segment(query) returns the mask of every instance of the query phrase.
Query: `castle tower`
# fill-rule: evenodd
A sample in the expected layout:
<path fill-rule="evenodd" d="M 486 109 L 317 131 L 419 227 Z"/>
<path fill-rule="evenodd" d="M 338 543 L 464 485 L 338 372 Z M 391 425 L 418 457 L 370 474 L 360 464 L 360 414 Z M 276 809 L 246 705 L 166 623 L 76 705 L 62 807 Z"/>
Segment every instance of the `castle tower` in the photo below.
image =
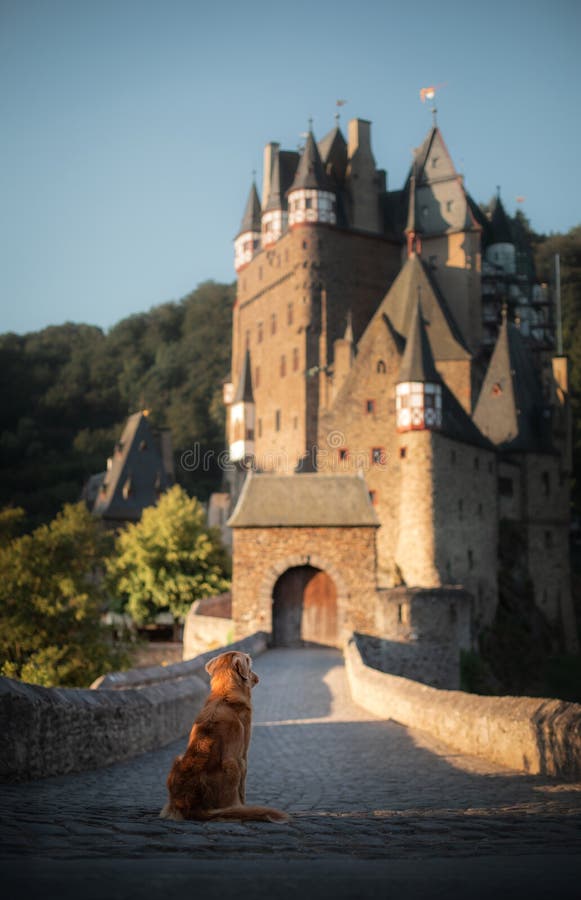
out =
<path fill-rule="evenodd" d="M 267 248 L 277 241 L 287 229 L 288 221 L 288 210 L 281 181 L 280 153 L 277 146 L 272 151 L 272 169 L 269 184 L 269 193 L 262 214 L 262 248 Z"/>
<path fill-rule="evenodd" d="M 235 256 L 235 269 L 238 274 L 252 259 L 258 251 L 260 246 L 261 226 L 261 212 L 260 203 L 255 183 L 253 182 L 247 201 L 239 232 L 234 242 Z"/>
<path fill-rule="evenodd" d="M 442 389 L 441 380 L 435 366 L 421 311 L 421 303 L 419 295 L 396 384 L 396 427 L 398 432 L 439 429 L 442 425 Z"/>
<path fill-rule="evenodd" d="M 308 134 L 305 147 L 299 162 L 294 181 L 288 191 L 289 215 L 289 227 L 306 223 L 315 223 L 336 224 L 336 198 L 328 178 L 324 170 L 318 148 L 311 129 Z"/>
<path fill-rule="evenodd" d="M 255 448 L 255 406 L 251 372 L 250 351 L 247 349 L 237 389 L 229 409 L 229 455 L 232 462 L 238 463 L 246 461 L 254 456 Z"/>
<path fill-rule="evenodd" d="M 438 127 L 434 125 L 421 146 L 416 152 L 406 187 L 409 196 L 413 193 L 415 201 L 413 208 L 415 233 L 421 230 L 421 256 L 429 267 L 442 293 L 445 297 L 466 343 L 473 353 L 479 350 L 482 335 L 481 292 L 481 227 L 474 214 L 461 177 L 456 170 Z"/>

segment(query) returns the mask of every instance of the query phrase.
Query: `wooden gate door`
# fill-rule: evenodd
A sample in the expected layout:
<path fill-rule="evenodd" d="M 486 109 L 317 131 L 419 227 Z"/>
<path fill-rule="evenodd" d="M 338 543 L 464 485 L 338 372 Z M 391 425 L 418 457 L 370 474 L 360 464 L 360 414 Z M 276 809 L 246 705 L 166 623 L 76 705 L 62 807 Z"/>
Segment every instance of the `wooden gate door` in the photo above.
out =
<path fill-rule="evenodd" d="M 273 593 L 273 642 L 275 646 L 300 646 L 303 642 L 337 645 L 337 614 L 336 591 L 333 581 L 326 573 L 310 566 L 301 566 L 288 569 L 276 582 Z"/>
<path fill-rule="evenodd" d="M 337 628 L 337 598 L 335 584 L 325 571 L 316 570 L 305 586 L 303 597 L 303 610 L 301 636 L 303 641 L 336 646 L 338 641 Z"/>

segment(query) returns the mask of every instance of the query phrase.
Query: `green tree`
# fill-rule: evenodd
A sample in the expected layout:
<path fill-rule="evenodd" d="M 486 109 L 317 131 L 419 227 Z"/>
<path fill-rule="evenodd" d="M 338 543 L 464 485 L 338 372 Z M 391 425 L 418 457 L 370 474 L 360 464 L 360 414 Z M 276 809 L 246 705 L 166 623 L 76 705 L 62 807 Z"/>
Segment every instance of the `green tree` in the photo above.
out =
<path fill-rule="evenodd" d="M 103 673 L 119 667 L 123 661 L 122 655 L 114 651 L 101 620 L 105 599 L 103 580 L 105 558 L 112 546 L 112 539 L 87 511 L 83 504 L 66 506 L 49 525 L 43 525 L 28 535 L 16 538 L 0 548 L 0 672 L 4 675 L 48 686 L 84 686 Z"/>
<path fill-rule="evenodd" d="M 229 588 L 229 561 L 216 530 L 206 527 L 204 510 L 197 498 L 190 498 L 178 484 L 162 496 L 157 506 L 145 509 L 139 522 L 128 526 L 119 534 L 116 544 L 117 554 L 110 559 L 108 566 L 112 589 L 116 592 L 137 624 L 151 623 L 160 612 L 170 612 L 176 624 L 182 621 L 194 601 L 223 592 Z"/>

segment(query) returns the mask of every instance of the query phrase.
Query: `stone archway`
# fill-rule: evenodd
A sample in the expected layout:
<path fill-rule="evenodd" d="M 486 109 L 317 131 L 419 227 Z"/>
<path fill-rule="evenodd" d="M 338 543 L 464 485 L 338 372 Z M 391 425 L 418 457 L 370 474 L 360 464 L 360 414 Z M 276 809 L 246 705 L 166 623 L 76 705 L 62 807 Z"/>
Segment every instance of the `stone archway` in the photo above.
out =
<path fill-rule="evenodd" d="M 296 646 L 314 643 L 334 646 L 338 645 L 337 589 L 331 577 L 324 571 L 309 565 L 289 567 L 277 580 L 272 591 L 272 625 L 273 645 L 278 646 Z"/>

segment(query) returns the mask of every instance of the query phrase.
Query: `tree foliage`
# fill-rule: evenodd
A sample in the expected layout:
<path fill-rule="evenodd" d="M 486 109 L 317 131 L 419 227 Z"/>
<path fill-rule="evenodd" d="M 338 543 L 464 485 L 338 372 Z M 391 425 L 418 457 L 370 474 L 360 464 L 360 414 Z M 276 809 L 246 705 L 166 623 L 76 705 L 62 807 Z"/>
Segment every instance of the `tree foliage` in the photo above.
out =
<path fill-rule="evenodd" d="M 0 485 L 0 506 L 23 506 L 30 527 L 50 520 L 65 502 L 76 502 L 88 475 L 102 471 L 128 415 L 145 406 L 150 409 L 153 426 L 171 428 L 176 456 L 178 481 L 204 500 L 220 483 L 221 474 L 217 467 L 207 472 L 185 472 L 178 464 L 182 452 L 197 443 L 205 450 L 221 451 L 224 439 L 221 385 L 229 370 L 233 286 L 207 282 L 178 302 L 166 303 L 123 320 L 106 333 L 95 326 L 68 324 L 25 335 L 7 334 L 0 336 L 0 389 L 4 400 L 0 409 L 0 465 L 4 476 Z"/>
<path fill-rule="evenodd" d="M 112 539 L 82 504 L 66 506 L 49 525 L 40 526 L 31 534 L 15 538 L 0 547 L 0 672 L 4 675 L 48 686 L 60 685 L 77 686 L 87 685 L 99 675 L 120 666 L 124 659 L 113 650 L 101 621 L 105 599 L 101 576 L 106 555 L 110 552 Z"/>
<path fill-rule="evenodd" d="M 190 498 L 178 484 L 160 498 L 158 506 L 145 509 L 139 522 L 127 526 L 119 534 L 116 544 L 116 554 L 110 559 L 108 567 L 112 593 L 121 597 L 132 618 L 139 624 L 150 622 L 161 612 L 170 612 L 176 622 L 184 618 L 193 601 L 222 592 L 229 587 L 229 569 L 228 558 L 216 531 L 206 526 L 204 509 L 196 498 Z"/>

